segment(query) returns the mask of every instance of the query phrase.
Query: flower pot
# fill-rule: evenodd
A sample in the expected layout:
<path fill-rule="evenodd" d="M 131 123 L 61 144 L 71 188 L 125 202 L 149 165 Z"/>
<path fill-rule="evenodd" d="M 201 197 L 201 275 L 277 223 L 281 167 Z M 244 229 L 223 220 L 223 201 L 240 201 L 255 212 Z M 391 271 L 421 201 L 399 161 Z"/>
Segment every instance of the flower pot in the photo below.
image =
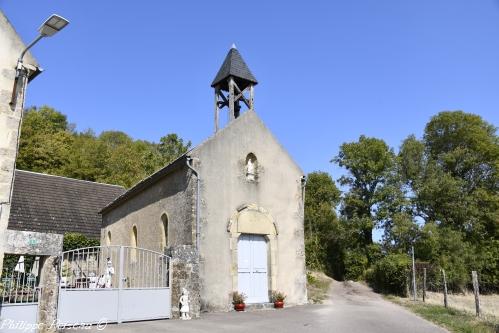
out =
<path fill-rule="evenodd" d="M 282 301 L 275 301 L 274 303 L 274 307 L 277 308 L 283 308 L 284 306 L 284 302 Z"/>
<path fill-rule="evenodd" d="M 245 304 L 243 303 L 236 303 L 238 304 L 234 304 L 234 309 L 239 312 L 244 311 L 245 307 Z"/>

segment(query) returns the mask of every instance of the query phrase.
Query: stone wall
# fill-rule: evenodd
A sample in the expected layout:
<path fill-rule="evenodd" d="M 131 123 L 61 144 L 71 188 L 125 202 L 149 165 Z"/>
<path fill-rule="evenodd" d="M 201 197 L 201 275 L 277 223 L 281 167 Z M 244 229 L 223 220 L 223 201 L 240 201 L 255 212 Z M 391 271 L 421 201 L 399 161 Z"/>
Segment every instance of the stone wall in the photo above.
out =
<path fill-rule="evenodd" d="M 189 291 L 189 298 L 190 316 L 193 318 L 199 318 L 201 305 L 200 304 L 200 296 L 201 282 L 199 276 L 199 256 L 197 251 L 194 246 L 186 245 L 182 245 L 169 248 L 169 254 L 171 258 L 172 279 L 171 283 L 172 301 L 172 318 L 179 318 L 180 314 L 179 300 L 182 293 L 182 289 L 185 288 Z"/>
<path fill-rule="evenodd" d="M 0 10 L 0 118 L 0 236 L 7 228 L 9 215 L 10 213 L 10 201 L 17 151 L 18 139 L 23 107 L 23 100 L 14 105 L 10 105 L 15 80 L 17 60 L 25 46 L 4 14 Z M 39 66 L 29 53 L 24 56 L 24 62 L 26 65 Z M 0 268 L 1 270 L 3 259 L 3 245 L 0 239 Z M 18 89 L 18 98 L 22 99 L 24 93 L 23 89 Z"/>
<path fill-rule="evenodd" d="M 51 256 L 57 256 L 61 254 L 63 247 L 63 235 L 59 234 L 45 233 L 13 230 L 7 229 L 4 233 L 0 235 L 0 241 L 4 244 L 3 248 L 5 253 L 24 255 Z"/>
<path fill-rule="evenodd" d="M 188 171 L 186 166 L 182 166 L 165 177 L 122 204 L 103 214 L 103 227 L 101 231 L 101 245 L 108 245 L 108 231 L 111 235 L 111 245 L 131 245 L 132 231 L 134 225 L 137 229 L 137 247 L 160 252 L 164 252 L 163 243 L 164 231 L 161 216 L 165 214 L 168 220 L 168 235 L 167 246 L 189 245 L 194 243 L 193 235 L 195 207 L 195 178 Z"/>

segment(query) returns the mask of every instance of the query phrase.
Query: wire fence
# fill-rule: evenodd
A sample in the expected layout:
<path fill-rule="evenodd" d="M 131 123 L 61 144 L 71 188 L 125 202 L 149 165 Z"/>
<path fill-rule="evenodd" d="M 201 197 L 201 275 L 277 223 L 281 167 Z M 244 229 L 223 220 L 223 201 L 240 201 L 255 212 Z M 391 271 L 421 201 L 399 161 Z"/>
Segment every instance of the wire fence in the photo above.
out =
<path fill-rule="evenodd" d="M 480 273 L 475 271 L 470 271 L 465 277 L 461 274 L 457 283 L 456 274 L 451 271 L 450 274 L 438 266 L 423 262 L 417 262 L 415 267 L 416 293 L 412 283 L 413 273 L 411 269 L 407 278 L 407 296 L 418 301 L 422 301 L 431 304 L 439 304 L 446 307 L 450 307 L 474 314 L 477 316 L 488 315 L 495 317 L 499 317 L 499 295 L 492 293 L 481 295 L 480 277 Z"/>

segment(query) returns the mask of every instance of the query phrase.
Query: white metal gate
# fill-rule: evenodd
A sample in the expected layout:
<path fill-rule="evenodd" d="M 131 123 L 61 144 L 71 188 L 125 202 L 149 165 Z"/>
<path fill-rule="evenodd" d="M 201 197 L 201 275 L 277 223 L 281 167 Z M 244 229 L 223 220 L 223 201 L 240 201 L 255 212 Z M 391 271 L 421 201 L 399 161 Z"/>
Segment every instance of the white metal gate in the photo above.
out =
<path fill-rule="evenodd" d="M 64 252 L 61 258 L 61 263 L 59 297 L 57 322 L 59 326 L 106 323 L 171 318 L 171 296 L 170 283 L 171 279 L 170 258 L 164 254 L 146 249 L 123 246 L 101 246 L 85 248 Z"/>
<path fill-rule="evenodd" d="M 268 289 L 267 258 L 267 245 L 264 237 L 259 235 L 250 235 L 242 234 L 238 241 L 238 290 L 247 296 L 247 303 L 264 303 L 269 301 Z"/>
<path fill-rule="evenodd" d="M 39 257 L 32 258 L 28 260 L 23 256 L 19 256 L 17 263 L 14 267 L 4 267 L 0 279 L 0 332 L 5 333 L 24 332 L 29 333 L 33 333 L 37 332 L 38 298 L 39 300 L 40 292 L 38 285 L 39 281 Z"/>

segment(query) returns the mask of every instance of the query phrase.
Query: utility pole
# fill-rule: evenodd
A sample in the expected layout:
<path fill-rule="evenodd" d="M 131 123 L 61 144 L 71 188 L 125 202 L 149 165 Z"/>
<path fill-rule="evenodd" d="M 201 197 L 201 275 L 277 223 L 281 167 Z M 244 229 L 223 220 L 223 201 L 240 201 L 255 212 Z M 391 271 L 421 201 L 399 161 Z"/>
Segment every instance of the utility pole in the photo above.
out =
<path fill-rule="evenodd" d="M 415 268 L 415 263 L 414 250 L 414 246 L 412 246 L 412 275 L 413 293 L 413 301 L 416 301 L 416 285 Z"/>

